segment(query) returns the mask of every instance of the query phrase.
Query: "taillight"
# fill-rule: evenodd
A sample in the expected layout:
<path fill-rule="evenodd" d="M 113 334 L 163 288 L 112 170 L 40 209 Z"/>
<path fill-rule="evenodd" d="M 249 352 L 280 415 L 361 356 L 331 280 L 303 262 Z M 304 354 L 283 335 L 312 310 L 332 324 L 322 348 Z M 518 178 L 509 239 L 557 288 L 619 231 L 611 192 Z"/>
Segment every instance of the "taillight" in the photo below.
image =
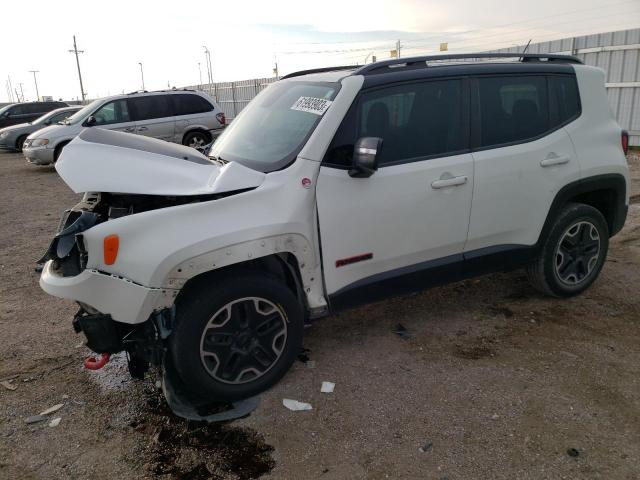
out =
<path fill-rule="evenodd" d="M 216 114 L 216 117 L 219 122 L 221 125 L 225 125 L 226 121 L 225 115 L 223 112 L 219 112 L 221 113 Z"/>
<path fill-rule="evenodd" d="M 629 145 L 629 135 L 627 131 L 625 130 L 624 129 L 621 133 L 621 143 L 623 151 L 625 155 L 628 153 Z"/>

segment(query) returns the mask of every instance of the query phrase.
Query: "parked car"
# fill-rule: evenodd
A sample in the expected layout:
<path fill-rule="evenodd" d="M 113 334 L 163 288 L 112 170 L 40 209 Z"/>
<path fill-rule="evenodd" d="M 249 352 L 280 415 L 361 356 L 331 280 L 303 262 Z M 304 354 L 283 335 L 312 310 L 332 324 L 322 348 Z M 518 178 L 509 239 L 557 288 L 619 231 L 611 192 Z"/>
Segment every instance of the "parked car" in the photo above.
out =
<path fill-rule="evenodd" d="M 56 101 L 47 101 L 45 102 L 28 102 L 12 104 L 0 108 L 0 128 L 21 123 L 30 122 L 36 119 L 46 113 L 58 108 L 67 107 L 67 103 Z"/>
<path fill-rule="evenodd" d="M 43 115 L 32 122 L 19 124 L 0 129 L 0 150 L 18 151 L 22 151 L 22 146 L 28 135 L 37 131 L 49 125 L 55 125 L 61 122 L 74 113 L 81 109 L 81 106 L 73 106 L 71 107 L 65 107 L 56 109 Z"/>
<path fill-rule="evenodd" d="M 191 90 L 171 90 L 155 92 L 135 92 L 130 94 L 113 96 L 97 100 L 89 104 L 59 125 L 52 125 L 29 136 L 24 144 L 23 153 L 30 163 L 41 165 L 55 163 L 64 147 L 86 127 L 93 127 L 139 134 L 172 142 L 180 143 L 196 148 L 210 143 L 213 137 L 218 135 L 225 125 L 225 116 L 218 106 L 204 93 Z"/>
<path fill-rule="evenodd" d="M 80 311 L 73 320 L 74 328 L 85 333 L 90 349 L 105 355 L 127 350 L 132 371 L 139 376 L 150 362 L 164 366 L 166 392 L 176 382 L 200 396 L 218 400 L 233 400 L 258 394 L 282 377 L 299 353 L 305 322 L 349 307 L 488 272 L 524 267 L 535 289 L 554 297 L 571 297 L 584 291 L 596 280 L 605 262 L 610 238 L 624 226 L 629 202 L 629 174 L 625 156 L 627 139 L 608 109 L 604 72 L 569 56 L 518 54 L 519 61 L 506 62 L 508 55 L 484 55 L 484 61 L 467 62 L 468 56 L 404 58 L 344 69 L 323 69 L 292 74 L 258 94 L 213 145 L 208 158 L 192 150 L 113 132 L 87 129 L 66 148 L 55 169 L 74 192 L 86 192 L 81 204 L 66 212 L 46 257 L 40 284 L 47 293 L 79 302 Z"/>

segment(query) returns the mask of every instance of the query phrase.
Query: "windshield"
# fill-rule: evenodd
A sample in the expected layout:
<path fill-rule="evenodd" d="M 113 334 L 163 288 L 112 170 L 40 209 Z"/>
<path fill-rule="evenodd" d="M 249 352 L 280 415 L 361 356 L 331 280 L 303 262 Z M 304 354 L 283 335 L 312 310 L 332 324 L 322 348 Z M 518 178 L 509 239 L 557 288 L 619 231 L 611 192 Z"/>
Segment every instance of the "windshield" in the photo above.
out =
<path fill-rule="evenodd" d="M 14 105 L 12 104 L 8 105 L 7 105 L 1 108 L 0 109 L 0 119 L 6 111 L 12 106 Z"/>
<path fill-rule="evenodd" d="M 325 112 L 329 107 L 339 88 L 339 83 L 277 82 L 269 87 L 254 99 L 226 129 L 210 149 L 209 156 L 228 161 L 235 161 L 255 170 L 268 172 L 284 168 L 293 161 Z"/>
<path fill-rule="evenodd" d="M 69 125 L 71 124 L 75 124 L 85 119 L 86 116 L 101 104 L 102 104 L 103 100 L 99 99 L 95 100 L 78 111 L 74 114 L 67 118 L 61 123 Z"/>

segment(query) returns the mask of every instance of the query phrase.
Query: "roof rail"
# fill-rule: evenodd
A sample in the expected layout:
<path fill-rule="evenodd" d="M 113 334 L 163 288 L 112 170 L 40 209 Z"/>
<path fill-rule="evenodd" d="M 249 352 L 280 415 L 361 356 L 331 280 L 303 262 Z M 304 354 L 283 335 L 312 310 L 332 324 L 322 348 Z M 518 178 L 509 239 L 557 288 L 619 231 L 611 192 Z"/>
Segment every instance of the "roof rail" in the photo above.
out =
<path fill-rule="evenodd" d="M 290 73 L 280 78 L 280 80 L 285 79 L 296 77 L 309 74 L 335 71 L 356 69 L 359 67 L 356 65 L 346 65 L 344 66 L 327 67 L 305 70 Z"/>
<path fill-rule="evenodd" d="M 406 66 L 407 67 L 428 67 L 427 61 L 452 60 L 479 59 L 516 58 L 521 62 L 547 62 L 577 64 L 583 64 L 581 60 L 574 56 L 553 54 L 513 53 L 477 53 L 475 54 L 459 54 L 439 55 L 412 57 L 401 58 L 388 60 L 365 65 L 357 69 L 354 73 L 356 75 L 365 75 L 379 73 L 390 68 Z"/>

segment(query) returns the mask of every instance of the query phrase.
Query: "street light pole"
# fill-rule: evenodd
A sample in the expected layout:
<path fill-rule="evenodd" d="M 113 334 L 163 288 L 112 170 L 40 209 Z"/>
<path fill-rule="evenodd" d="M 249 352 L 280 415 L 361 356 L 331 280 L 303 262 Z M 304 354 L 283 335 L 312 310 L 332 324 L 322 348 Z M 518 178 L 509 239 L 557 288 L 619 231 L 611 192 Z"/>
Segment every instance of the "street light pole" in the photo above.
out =
<path fill-rule="evenodd" d="M 73 50 L 69 50 L 70 53 L 74 53 L 76 58 L 77 68 L 79 77 L 79 81 L 81 90 L 82 103 L 84 104 L 85 100 L 85 92 L 83 86 L 78 54 L 80 53 L 84 53 L 84 51 L 80 50 L 77 49 L 76 39 L 75 35 L 73 36 L 74 46 Z"/>
<path fill-rule="evenodd" d="M 39 73 L 39 71 L 29 71 L 29 72 L 33 73 L 34 80 L 35 86 L 36 91 L 37 101 L 40 101 L 40 99 L 37 82 L 36 73 Z"/>
<path fill-rule="evenodd" d="M 143 70 L 143 66 L 141 62 L 138 62 L 140 66 L 141 73 L 142 85 L 142 90 L 145 91 L 144 75 Z"/>
<path fill-rule="evenodd" d="M 211 88 L 213 83 L 212 70 L 211 64 L 210 53 L 209 49 L 205 46 L 203 46 L 203 47 L 205 51 L 205 56 L 208 74 L 209 91 L 209 95 L 212 96 Z"/>
<path fill-rule="evenodd" d="M 199 80 L 200 90 L 202 86 L 202 77 L 201 64 L 202 63 L 198 62 L 199 76 Z"/>

